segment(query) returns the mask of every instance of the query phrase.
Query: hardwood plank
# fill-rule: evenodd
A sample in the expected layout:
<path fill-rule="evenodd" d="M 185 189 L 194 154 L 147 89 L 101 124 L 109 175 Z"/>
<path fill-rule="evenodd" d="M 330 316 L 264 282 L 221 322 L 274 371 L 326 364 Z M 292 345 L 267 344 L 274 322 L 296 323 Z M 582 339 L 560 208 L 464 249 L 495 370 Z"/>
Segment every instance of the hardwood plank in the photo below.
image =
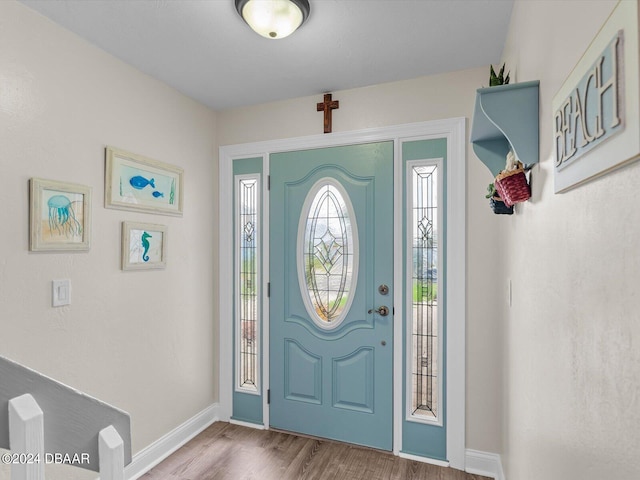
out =
<path fill-rule="evenodd" d="M 390 453 L 343 443 L 271 430 L 257 430 L 222 422 L 216 422 L 141 478 L 147 480 L 342 480 L 490 480 L 486 477 L 478 476 L 452 469 L 400 458 Z"/>

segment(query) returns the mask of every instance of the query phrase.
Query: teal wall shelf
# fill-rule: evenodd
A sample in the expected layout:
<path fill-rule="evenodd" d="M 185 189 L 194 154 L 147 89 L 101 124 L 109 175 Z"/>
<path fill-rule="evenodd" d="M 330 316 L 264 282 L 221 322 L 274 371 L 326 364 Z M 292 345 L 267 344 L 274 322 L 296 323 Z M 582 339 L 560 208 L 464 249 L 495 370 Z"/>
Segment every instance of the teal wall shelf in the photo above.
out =
<path fill-rule="evenodd" d="M 494 176 L 504 169 L 507 153 L 512 149 L 516 156 L 526 167 L 530 167 L 539 161 L 539 81 L 526 82 L 478 89 L 477 91 L 470 138 L 475 154 L 489 169 Z"/>

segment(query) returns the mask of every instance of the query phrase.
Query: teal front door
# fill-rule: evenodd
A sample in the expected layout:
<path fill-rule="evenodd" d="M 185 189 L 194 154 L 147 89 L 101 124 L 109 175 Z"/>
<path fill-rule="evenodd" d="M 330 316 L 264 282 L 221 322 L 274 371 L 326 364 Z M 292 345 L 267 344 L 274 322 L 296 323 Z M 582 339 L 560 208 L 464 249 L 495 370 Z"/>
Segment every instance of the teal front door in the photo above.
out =
<path fill-rule="evenodd" d="M 393 431 L 393 141 L 273 154 L 270 157 L 270 403 L 270 427 L 388 450 L 392 449 Z"/>

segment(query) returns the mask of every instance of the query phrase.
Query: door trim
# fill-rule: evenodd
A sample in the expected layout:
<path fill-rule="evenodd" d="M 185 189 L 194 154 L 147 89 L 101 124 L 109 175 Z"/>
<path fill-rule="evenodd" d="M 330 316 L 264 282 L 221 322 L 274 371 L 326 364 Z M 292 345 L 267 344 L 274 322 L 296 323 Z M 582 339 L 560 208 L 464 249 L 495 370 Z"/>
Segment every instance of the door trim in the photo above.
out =
<path fill-rule="evenodd" d="M 219 225 L 231 225 L 233 210 L 233 159 L 256 157 L 263 157 L 263 186 L 269 171 L 269 155 L 272 153 L 394 140 L 394 245 L 402 245 L 402 209 L 403 205 L 401 147 L 401 141 L 437 138 L 447 138 L 448 167 L 447 172 L 447 248 L 448 252 L 447 267 L 447 365 L 447 454 L 449 465 L 460 470 L 465 470 L 465 379 L 466 267 L 466 118 L 448 119 L 336 133 L 224 146 L 219 147 Z M 218 290 L 219 322 L 219 362 L 218 366 L 220 414 L 221 420 L 230 421 L 232 407 L 233 373 L 228 366 L 233 364 L 232 344 L 233 302 L 224 300 L 233 298 L 232 283 L 227 280 L 233 276 L 233 260 L 228 253 L 233 248 L 233 232 L 226 228 L 219 228 Z M 402 447 L 402 411 L 403 401 L 402 368 L 403 350 L 402 321 L 404 301 L 402 289 L 398 288 L 394 294 L 395 315 L 394 332 L 394 412 L 393 453 L 398 456 Z M 263 415 L 264 429 L 269 427 L 269 413 L 266 401 L 269 382 L 269 327 L 268 308 L 264 308 L 262 361 Z M 394 249 L 394 283 L 402 286 L 402 249 Z M 269 239 L 268 223 L 269 200 L 267 188 L 263 188 L 263 237 Z M 263 242 L 263 271 L 269 271 L 268 243 Z M 265 275 L 262 292 L 267 292 Z"/>

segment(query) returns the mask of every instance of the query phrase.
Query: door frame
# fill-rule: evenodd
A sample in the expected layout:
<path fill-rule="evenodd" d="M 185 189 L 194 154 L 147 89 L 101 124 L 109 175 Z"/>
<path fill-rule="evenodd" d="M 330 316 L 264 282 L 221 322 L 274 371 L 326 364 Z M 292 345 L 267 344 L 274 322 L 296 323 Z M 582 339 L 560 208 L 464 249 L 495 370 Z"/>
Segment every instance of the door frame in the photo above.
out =
<path fill-rule="evenodd" d="M 273 153 L 385 141 L 394 141 L 394 245 L 402 246 L 402 209 L 403 203 L 401 146 L 403 141 L 447 138 L 447 253 L 447 330 L 446 351 L 447 373 L 446 389 L 447 421 L 446 425 L 448 462 L 430 461 L 465 470 L 465 414 L 466 342 L 465 338 L 466 306 L 466 119 L 459 117 L 447 119 L 351 131 L 240 144 L 219 147 L 219 225 L 233 225 L 233 160 L 243 158 L 263 157 L 263 186 L 269 173 L 269 155 Z M 218 342 L 219 410 L 220 420 L 230 421 L 232 412 L 233 372 L 228 366 L 233 364 L 233 301 L 222 301 L 233 298 L 232 278 L 234 270 L 233 257 L 227 253 L 233 250 L 233 229 L 223 228 L 219 230 L 218 296 L 219 334 Z M 403 333 L 404 298 L 402 288 L 395 288 L 393 301 L 395 308 L 393 370 L 393 454 L 421 461 L 430 462 L 428 458 L 413 456 L 401 453 L 402 445 L 403 373 L 402 366 L 404 354 Z M 263 425 L 245 424 L 255 428 L 269 429 L 269 409 L 266 401 L 269 382 L 269 313 L 266 283 L 268 275 L 263 275 L 262 362 Z M 262 202 L 263 234 L 263 272 L 269 272 L 269 201 L 267 188 L 263 188 Z M 402 285 L 403 277 L 402 248 L 394 248 L 394 285 Z"/>

